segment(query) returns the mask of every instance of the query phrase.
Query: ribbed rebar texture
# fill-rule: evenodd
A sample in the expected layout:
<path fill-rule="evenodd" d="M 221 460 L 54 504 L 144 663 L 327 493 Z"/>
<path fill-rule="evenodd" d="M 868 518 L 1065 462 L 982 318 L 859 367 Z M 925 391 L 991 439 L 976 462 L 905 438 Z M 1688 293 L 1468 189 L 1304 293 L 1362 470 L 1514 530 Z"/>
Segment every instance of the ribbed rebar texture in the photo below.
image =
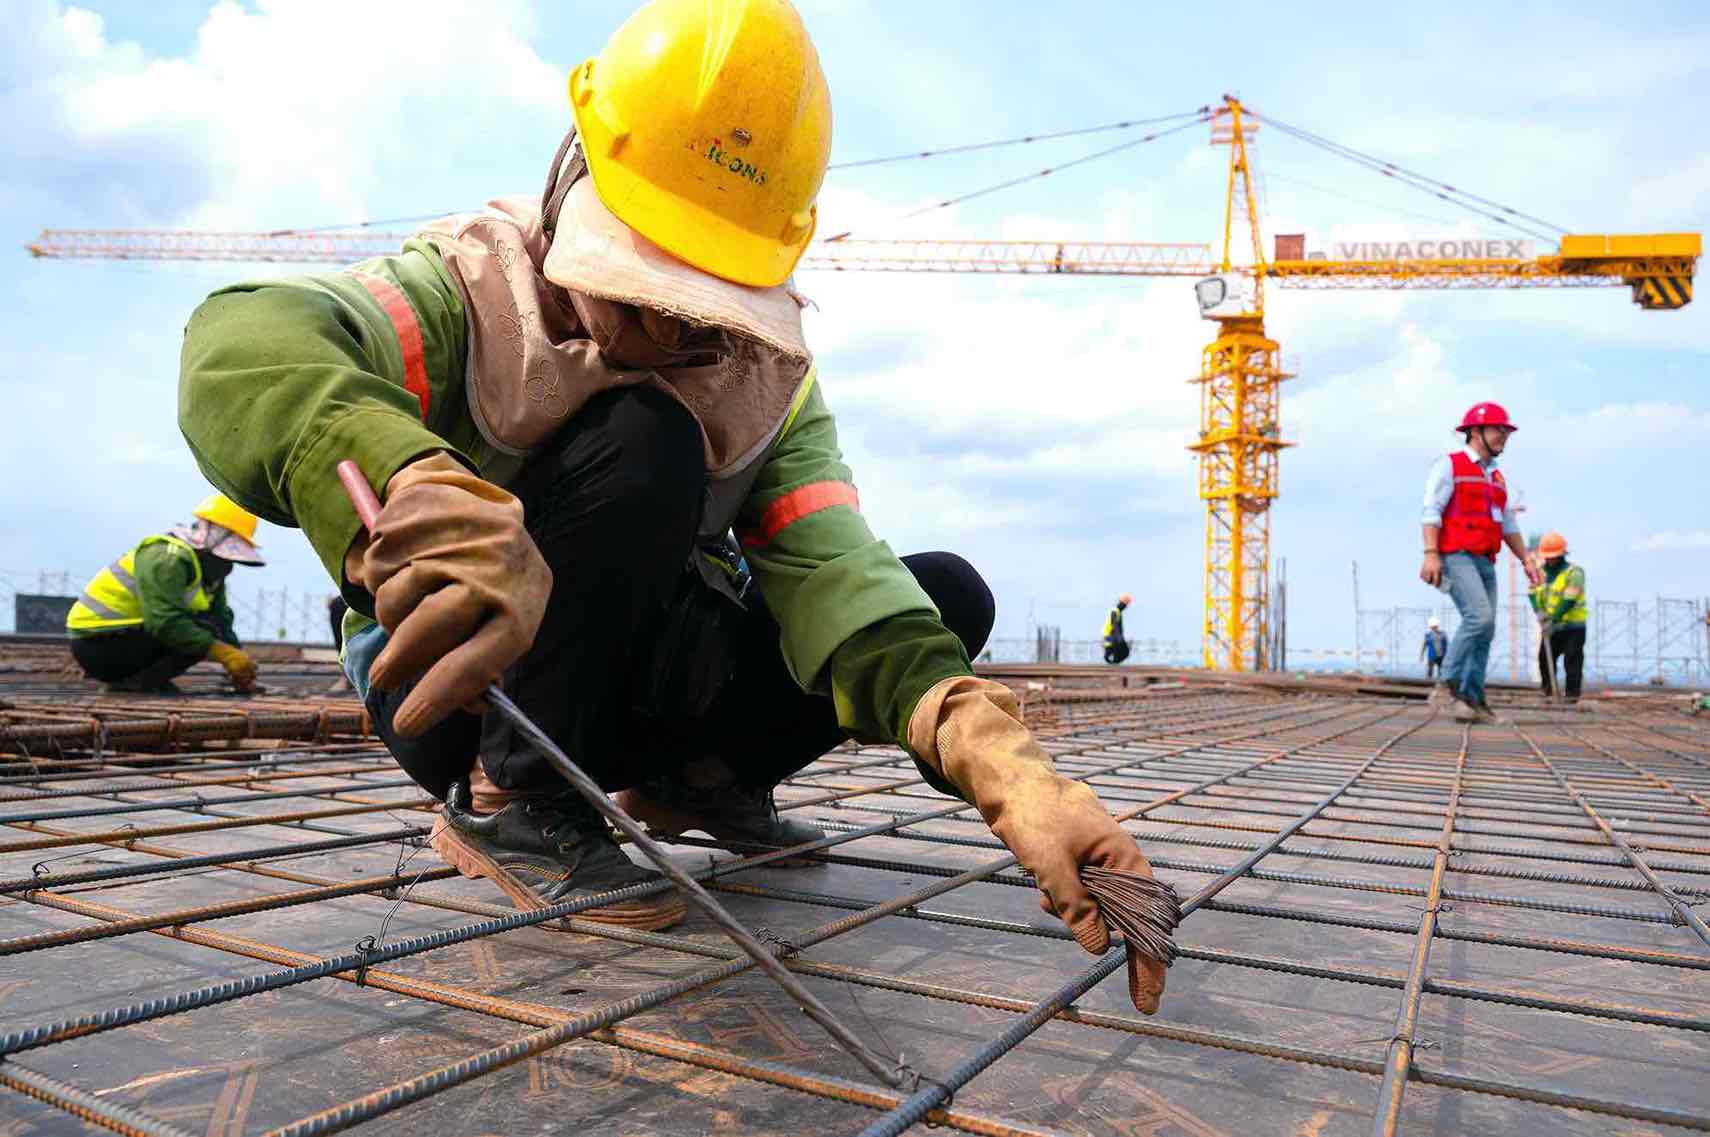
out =
<path fill-rule="evenodd" d="M 1578 710 L 1499 690 L 1500 724 L 1457 725 L 1408 685 L 1057 666 L 996 668 L 1062 772 L 1091 786 L 1151 859 L 1156 882 L 1089 869 L 1082 875 L 1118 934 L 1105 957 L 1085 955 L 970 805 L 935 793 L 899 747 L 848 743 L 805 762 L 776 792 L 782 815 L 821 825 L 824 838 L 789 850 L 725 847 L 693 828 L 665 847 L 826 1011 L 910 1082 L 898 1090 L 862 1074 L 700 910 L 662 933 L 600 925 L 580 913 L 669 883 L 518 913 L 488 881 L 459 878 L 427 846 L 435 804 L 401 774 L 326 661 L 278 651 L 267 696 L 233 698 L 212 668 L 192 671 L 180 696 L 111 696 L 61 676 L 52 645 L 7 646 L 29 658 L 0 675 L 0 1115 L 18 1137 L 71 1131 L 81 1122 L 124 1134 L 424 1132 L 903 1133 L 925 1123 L 980 1134 L 1551 1133 L 1710 1131 L 1710 943 L 1710 727 L 1654 693 L 1591 699 Z M 1158 1014 L 1137 1014 L 1121 974 L 1130 950 L 1171 964 Z M 718 739 L 717 753 L 738 764 L 744 739 Z"/>

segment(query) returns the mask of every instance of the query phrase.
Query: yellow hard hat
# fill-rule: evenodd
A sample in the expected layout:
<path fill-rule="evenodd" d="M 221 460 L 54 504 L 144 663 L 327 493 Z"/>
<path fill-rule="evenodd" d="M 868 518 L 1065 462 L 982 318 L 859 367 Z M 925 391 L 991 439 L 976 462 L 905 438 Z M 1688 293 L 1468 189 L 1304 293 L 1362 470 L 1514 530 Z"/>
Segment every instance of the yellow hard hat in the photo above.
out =
<path fill-rule="evenodd" d="M 744 285 L 772 288 L 788 279 L 816 228 L 816 201 L 832 145 L 830 96 L 813 43 L 789 0 L 651 0 L 618 28 L 597 57 L 585 61 L 569 76 L 570 99 L 593 186 L 607 209 L 632 229 L 678 258 L 710 274 Z"/>
<path fill-rule="evenodd" d="M 193 512 L 199 523 L 191 527 L 176 526 L 171 529 L 172 534 L 195 548 L 227 561 L 258 566 L 266 563 L 254 540 L 259 519 L 220 493 L 204 499 Z"/>
<path fill-rule="evenodd" d="M 202 501 L 193 512 L 194 516 L 227 529 L 253 544 L 258 522 L 256 516 L 238 505 L 222 494 L 213 494 Z"/>

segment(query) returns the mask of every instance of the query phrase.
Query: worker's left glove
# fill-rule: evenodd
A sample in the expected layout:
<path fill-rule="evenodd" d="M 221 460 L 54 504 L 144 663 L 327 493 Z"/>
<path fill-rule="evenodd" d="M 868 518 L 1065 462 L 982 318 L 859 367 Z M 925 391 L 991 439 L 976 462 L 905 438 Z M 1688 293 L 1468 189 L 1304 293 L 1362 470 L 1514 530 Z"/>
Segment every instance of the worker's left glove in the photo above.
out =
<path fill-rule="evenodd" d="M 455 709 L 476 703 L 481 693 L 531 647 L 551 592 L 552 573 L 525 528 L 521 503 L 512 494 L 478 477 L 449 455 L 439 452 L 405 466 L 388 481 L 382 509 L 367 542 L 354 544 L 345 559 L 345 575 L 374 595 L 376 619 L 391 635 L 370 668 L 370 683 L 386 690 L 420 678 L 394 715 L 393 728 L 401 737 L 421 734 Z"/>
<path fill-rule="evenodd" d="M 1019 718 L 1016 699 L 1006 686 L 971 676 L 943 680 L 923 695 L 909 723 L 908 740 L 912 751 L 955 786 L 977 807 L 989 826 L 1033 876 L 1042 894 L 1040 908 L 1061 918 L 1084 950 L 1103 955 L 1111 943 L 1098 904 L 1079 879 L 1081 866 L 1095 866 L 1152 877 L 1150 865 L 1129 834 L 1118 825 L 1089 786 L 1062 776 Z M 1155 1013 L 1165 984 L 1164 964 L 1128 953 L 1130 999 L 1142 1013 Z"/>
<path fill-rule="evenodd" d="M 258 667 L 252 658 L 238 647 L 215 639 L 210 645 L 204 657 L 219 664 L 225 669 L 232 684 L 240 691 L 248 691 L 254 686 L 258 672 Z"/>

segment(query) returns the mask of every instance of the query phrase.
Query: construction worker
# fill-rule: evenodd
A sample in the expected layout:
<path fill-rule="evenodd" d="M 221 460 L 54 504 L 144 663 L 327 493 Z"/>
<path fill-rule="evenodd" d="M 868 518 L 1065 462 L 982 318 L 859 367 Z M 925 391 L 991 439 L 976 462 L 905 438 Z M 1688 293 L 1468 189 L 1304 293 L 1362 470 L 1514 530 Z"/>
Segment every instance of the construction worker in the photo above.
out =
<path fill-rule="evenodd" d="M 1119 596 L 1116 603 L 1110 611 L 1103 629 L 1103 654 L 1105 662 L 1109 664 L 1120 664 L 1130 655 L 1131 646 L 1125 637 L 1123 627 L 1123 613 L 1132 601 L 1131 594 L 1124 593 Z"/>
<path fill-rule="evenodd" d="M 1496 586 L 1495 560 L 1504 542 L 1522 562 L 1529 582 L 1535 587 L 1543 578 L 1527 549 L 1508 496 L 1505 481 L 1496 464 L 1515 428 L 1503 406 L 1483 401 L 1468 409 L 1457 429 L 1463 434 L 1464 448 L 1445 455 L 1434 464 L 1427 478 L 1421 517 L 1424 556 L 1420 576 L 1425 583 L 1449 593 L 1461 617 L 1442 670 L 1457 721 L 1495 721 L 1485 697 L 1485 676 L 1495 628 Z"/>
<path fill-rule="evenodd" d="M 221 494 L 206 498 L 194 511 L 194 522 L 146 538 L 93 577 L 69 611 L 66 623 L 73 656 L 86 675 L 120 691 L 174 691 L 173 678 L 205 658 L 220 664 L 239 691 L 253 688 L 258 668 L 241 647 L 226 598 L 225 580 L 235 564 L 258 565 L 265 563 L 254 541 L 257 518 Z"/>
<path fill-rule="evenodd" d="M 1547 532 L 1539 541 L 1536 554 L 1543 559 L 1543 583 L 1530 590 L 1529 596 L 1540 625 L 1539 668 L 1542 689 L 1547 697 L 1555 692 L 1554 660 L 1562 661 L 1565 674 L 1565 697 L 1568 702 L 1577 702 L 1581 692 L 1588 611 L 1584 568 L 1568 562 L 1566 538 L 1556 532 Z"/>
<path fill-rule="evenodd" d="M 1442 664 L 1448 649 L 1448 636 L 1442 631 L 1440 618 L 1432 616 L 1427 619 L 1427 627 L 1421 648 L 1421 657 L 1426 663 L 1428 679 L 1437 679 L 1441 673 Z"/>
<path fill-rule="evenodd" d="M 1038 882 L 1045 905 L 1095 954 L 1110 942 L 1078 867 L 1097 864 L 1149 874 L 1148 862 L 1086 784 L 1062 777 L 1022 723 L 1011 691 L 970 671 L 993 623 L 993 597 L 971 565 L 945 552 L 899 558 L 868 529 L 804 335 L 791 273 L 811 237 L 830 144 L 830 95 L 802 19 L 786 0 L 652 0 L 569 77 L 573 127 L 554 158 L 540 203 L 514 199 L 430 224 L 396 254 L 329 275 L 240 285 L 216 292 L 189 319 L 181 364 L 180 426 L 203 469 L 233 496 L 276 523 L 300 525 L 349 603 L 344 664 L 399 765 L 445 805 L 431 843 L 465 875 L 487 877 L 529 909 L 661 879 L 625 858 L 601 820 L 503 716 L 470 712 L 494 681 L 637 819 L 668 835 L 695 829 L 728 843 L 789 846 L 821 834 L 775 809 L 774 786 L 847 737 L 905 745 L 932 786 L 970 801 Z M 581 917 L 642 928 L 668 927 L 685 912 L 671 891 L 589 908 Z M 352 458 L 384 501 L 373 532 L 364 532 L 334 472 Z M 1155 1009 L 1165 973 L 1149 964 L 1135 988 L 1139 1009 Z"/>

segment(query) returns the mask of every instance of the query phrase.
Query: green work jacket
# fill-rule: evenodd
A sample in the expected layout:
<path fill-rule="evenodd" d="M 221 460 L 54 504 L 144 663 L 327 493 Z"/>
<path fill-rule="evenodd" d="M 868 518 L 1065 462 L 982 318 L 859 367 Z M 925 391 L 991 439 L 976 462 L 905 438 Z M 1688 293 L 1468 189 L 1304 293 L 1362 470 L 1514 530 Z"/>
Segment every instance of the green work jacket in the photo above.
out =
<path fill-rule="evenodd" d="M 465 383 L 468 336 L 464 298 L 431 241 L 416 237 L 398 255 L 371 260 L 339 273 L 236 285 L 213 293 L 188 321 L 182 354 L 178 417 L 181 429 L 208 480 L 239 504 L 276 524 L 300 527 L 356 614 L 372 616 L 372 597 L 344 579 L 341 560 L 361 527 L 334 472 L 340 459 L 353 458 L 374 487 L 384 487 L 397 470 L 428 451 L 450 450 L 479 471 L 497 471 L 505 465 L 472 420 Z M 944 678 L 971 673 L 967 654 L 918 583 L 852 504 L 840 504 L 804 515 L 744 552 L 766 604 L 780 626 L 783 659 L 802 689 L 830 694 L 841 726 L 860 739 L 906 744 L 907 725 L 921 694 Z M 832 415 L 816 382 L 785 431 L 773 442 L 737 520 L 737 529 L 766 527 L 768 506 L 802 485 L 853 479 L 841 456 Z M 395 323 L 356 272 L 392 283 L 407 300 L 421 341 L 411 343 L 408 368 Z"/>
<path fill-rule="evenodd" d="M 1588 620 L 1589 610 L 1585 587 L 1585 573 L 1583 567 L 1565 562 L 1552 570 L 1546 569 L 1546 580 L 1542 586 L 1530 590 L 1529 594 L 1534 611 L 1544 614 L 1555 626 L 1584 626 Z"/>
<path fill-rule="evenodd" d="M 196 553 L 176 537 L 156 536 L 141 541 L 131 556 L 130 582 L 114 580 L 134 598 L 126 607 L 131 619 L 107 621 L 108 627 L 78 627 L 75 615 L 68 623 L 68 634 L 73 638 L 97 636 L 138 627 L 174 653 L 203 656 L 217 635 L 205 625 L 209 620 L 219 629 L 217 637 L 236 646 L 241 645 L 234 628 L 234 615 L 228 603 L 224 579 L 208 582 L 199 568 Z M 102 573 L 113 573 L 112 565 Z"/>

